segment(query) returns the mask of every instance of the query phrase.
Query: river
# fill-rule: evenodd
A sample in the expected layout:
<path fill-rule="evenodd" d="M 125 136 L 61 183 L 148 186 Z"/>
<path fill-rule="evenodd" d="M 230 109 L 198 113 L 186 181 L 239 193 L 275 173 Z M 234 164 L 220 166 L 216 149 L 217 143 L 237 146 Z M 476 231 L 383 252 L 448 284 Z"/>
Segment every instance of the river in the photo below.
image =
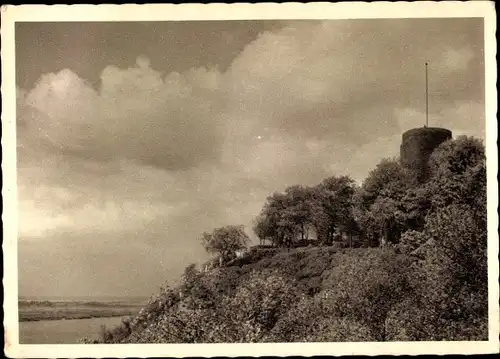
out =
<path fill-rule="evenodd" d="M 19 323 L 19 332 L 20 344 L 74 344 L 84 337 L 93 339 L 98 337 L 101 325 L 105 325 L 108 329 L 121 324 L 121 317 L 100 317 L 102 318 L 79 319 L 28 321 Z"/>

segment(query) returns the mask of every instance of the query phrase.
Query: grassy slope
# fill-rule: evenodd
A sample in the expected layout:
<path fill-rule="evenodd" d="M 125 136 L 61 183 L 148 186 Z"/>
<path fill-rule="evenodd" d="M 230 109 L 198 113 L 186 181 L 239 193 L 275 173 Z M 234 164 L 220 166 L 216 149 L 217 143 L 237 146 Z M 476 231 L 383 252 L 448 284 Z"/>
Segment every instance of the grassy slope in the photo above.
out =
<path fill-rule="evenodd" d="M 144 307 L 135 318 L 119 327 L 102 332 L 100 342 L 109 343 L 216 343 L 239 342 L 305 342 L 448 340 L 487 340 L 488 326 L 485 299 L 465 290 L 463 298 L 458 297 L 454 286 L 442 283 L 447 277 L 440 270 L 448 272 L 451 267 L 435 267 L 431 262 L 424 265 L 416 256 L 400 254 L 392 247 L 347 249 L 328 247 L 310 247 L 294 249 L 267 249 L 251 250 L 245 257 L 236 260 L 224 267 L 214 269 L 206 273 L 193 274 L 177 288 L 164 290 Z"/>
<path fill-rule="evenodd" d="M 246 257 L 234 261 L 226 267 L 199 274 L 196 281 L 203 284 L 202 288 L 177 288 L 169 294 L 164 294 L 151 302 L 130 324 L 109 332 L 105 342 L 133 342 L 137 343 L 184 342 L 279 341 L 385 340 L 385 322 L 393 306 L 401 301 L 404 296 L 408 296 L 407 273 L 410 267 L 409 257 L 395 253 L 393 249 L 374 248 L 343 249 L 331 247 L 306 247 L 294 249 L 273 249 L 250 251 Z M 262 324 L 254 316 L 251 311 L 266 313 L 269 297 L 281 303 L 271 305 L 275 317 Z M 277 274 L 284 283 L 282 287 L 267 283 L 252 285 L 252 277 L 266 278 Z M 250 326 L 247 331 L 241 332 L 243 323 Z M 180 299 L 178 294 L 182 289 L 186 292 Z M 193 325 L 193 333 L 187 332 L 189 325 Z M 179 322 L 180 328 L 173 327 L 173 322 Z M 332 325 L 340 330 L 331 331 Z M 227 323 L 234 320 L 233 327 Z M 243 313 L 240 317 L 234 313 Z"/>

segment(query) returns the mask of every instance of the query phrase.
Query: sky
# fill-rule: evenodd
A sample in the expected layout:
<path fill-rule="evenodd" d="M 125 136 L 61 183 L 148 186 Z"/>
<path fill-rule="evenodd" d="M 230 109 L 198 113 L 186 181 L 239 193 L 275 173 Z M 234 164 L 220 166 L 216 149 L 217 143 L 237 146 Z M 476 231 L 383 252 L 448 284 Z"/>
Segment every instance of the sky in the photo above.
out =
<path fill-rule="evenodd" d="M 304 21 L 211 21 L 80 23 L 16 23 L 17 139 L 19 228 L 19 294 L 30 296 L 149 296 L 167 281 L 175 280 L 189 263 L 201 263 L 209 258 L 198 240 L 202 232 L 230 224 L 245 224 L 247 234 L 253 237 L 251 227 L 267 196 L 294 184 L 315 185 L 331 175 L 348 175 L 360 183 L 382 158 L 398 156 L 402 132 L 425 123 L 425 61 L 429 62 L 429 125 L 450 128 L 455 136 L 463 134 L 485 138 L 483 19 L 391 19 Z"/>

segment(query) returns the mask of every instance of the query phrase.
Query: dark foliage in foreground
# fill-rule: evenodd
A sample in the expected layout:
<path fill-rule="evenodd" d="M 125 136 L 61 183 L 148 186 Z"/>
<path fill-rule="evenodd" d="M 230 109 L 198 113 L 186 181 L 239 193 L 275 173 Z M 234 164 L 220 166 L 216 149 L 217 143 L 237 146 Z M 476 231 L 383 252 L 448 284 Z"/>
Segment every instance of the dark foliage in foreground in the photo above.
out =
<path fill-rule="evenodd" d="M 288 222 L 279 222 L 278 204 L 285 200 L 277 194 L 264 211 L 257 228 L 263 236 L 273 236 L 282 241 L 286 240 L 286 225 L 301 232 L 310 221 L 319 229 L 324 228 L 326 239 L 330 236 L 335 226 L 327 221 L 337 218 L 339 227 L 351 216 L 355 218 L 368 244 L 378 244 L 380 237 L 387 239 L 384 246 L 373 248 L 339 248 L 328 246 L 294 248 L 253 248 L 242 257 L 207 272 L 200 272 L 193 266 L 187 268 L 181 286 L 162 290 L 136 317 L 111 331 L 103 331 L 100 343 L 172 343 L 348 341 L 479 340 L 486 340 L 488 335 L 487 276 L 486 175 L 484 149 L 479 141 L 466 137 L 444 143 L 433 154 L 430 164 L 432 175 L 426 183 L 416 184 L 395 162 L 385 161 L 372 172 L 361 188 L 354 191 L 338 191 L 351 185 L 344 177 L 322 184 L 323 195 L 334 199 L 332 209 L 348 205 L 348 210 L 318 212 L 321 220 L 307 217 L 315 194 L 295 187 L 296 198 L 306 198 L 309 204 L 292 203 L 301 216 L 286 212 Z M 273 221 L 284 226 L 281 230 L 271 228 Z"/>

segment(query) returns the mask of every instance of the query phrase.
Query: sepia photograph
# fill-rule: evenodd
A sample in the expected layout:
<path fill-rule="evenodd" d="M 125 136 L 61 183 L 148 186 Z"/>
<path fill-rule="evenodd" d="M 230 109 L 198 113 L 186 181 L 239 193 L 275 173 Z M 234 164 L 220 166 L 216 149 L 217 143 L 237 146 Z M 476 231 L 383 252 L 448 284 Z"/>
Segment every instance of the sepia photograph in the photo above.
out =
<path fill-rule="evenodd" d="M 202 355 L 257 355 L 498 353 L 498 218 L 495 8 L 490 2 L 458 3 L 233 4 L 201 5 L 2 6 L 2 118 L 5 325 L 6 355 L 13 357 L 156 355 Z"/>

